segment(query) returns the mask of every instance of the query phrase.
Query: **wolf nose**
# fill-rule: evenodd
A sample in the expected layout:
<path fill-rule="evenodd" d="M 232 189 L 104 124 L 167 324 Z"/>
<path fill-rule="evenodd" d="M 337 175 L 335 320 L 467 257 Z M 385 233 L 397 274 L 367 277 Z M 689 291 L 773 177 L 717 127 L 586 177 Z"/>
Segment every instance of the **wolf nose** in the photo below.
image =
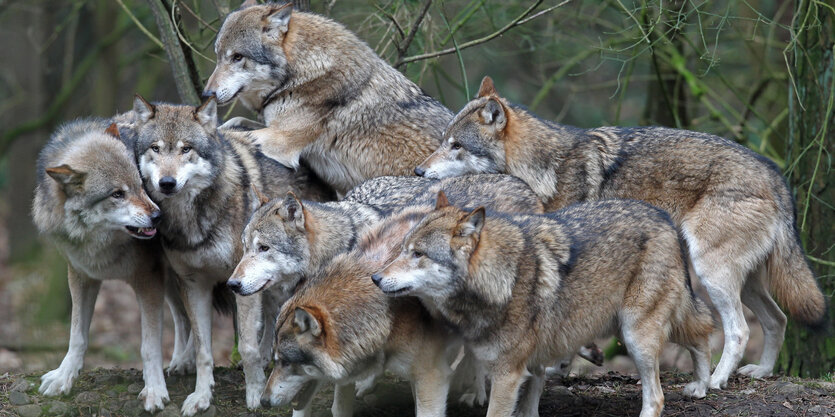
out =
<path fill-rule="evenodd" d="M 425 169 L 419 166 L 415 168 L 414 171 L 417 176 L 424 176 L 425 172 Z"/>
<path fill-rule="evenodd" d="M 262 407 L 267 408 L 271 407 L 271 403 L 269 399 L 267 398 L 262 397 L 260 401 Z"/>
<path fill-rule="evenodd" d="M 371 278 L 375 285 L 379 286 L 380 283 L 382 279 L 383 278 L 381 274 L 377 273 L 374 273 Z"/>
<path fill-rule="evenodd" d="M 212 90 L 207 90 L 209 89 L 202 91 L 202 97 L 205 99 L 207 99 L 211 97 L 216 95 L 216 92 Z"/>
<path fill-rule="evenodd" d="M 164 176 L 159 181 L 159 186 L 162 191 L 167 193 L 173 191 L 176 186 L 176 179 L 170 176 Z"/>
<path fill-rule="evenodd" d="M 153 212 L 152 212 L 150 216 L 151 222 L 153 226 L 154 226 L 158 225 L 162 217 L 162 215 L 161 211 L 157 210 Z"/>
<path fill-rule="evenodd" d="M 242 285 L 241 281 L 237 280 L 228 280 L 227 283 L 227 287 L 236 293 L 240 293 L 241 289 L 242 289 Z"/>

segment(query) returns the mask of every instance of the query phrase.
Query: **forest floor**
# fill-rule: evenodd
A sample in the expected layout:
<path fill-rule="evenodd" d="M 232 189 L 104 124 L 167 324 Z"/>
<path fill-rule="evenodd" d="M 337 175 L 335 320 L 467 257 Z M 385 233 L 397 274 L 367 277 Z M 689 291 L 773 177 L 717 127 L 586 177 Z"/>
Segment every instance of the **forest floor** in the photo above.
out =
<path fill-rule="evenodd" d="M 725 391 L 709 391 L 707 398 L 695 400 L 682 396 L 681 391 L 689 376 L 685 374 L 663 373 L 662 378 L 665 395 L 665 416 L 835 416 L 835 382 L 782 377 L 774 377 L 763 380 L 734 377 Z M 145 416 L 137 396 L 142 387 L 141 371 L 97 368 L 82 373 L 69 395 L 47 399 L 36 392 L 40 374 L 7 374 L 0 376 L 0 416 Z M 540 416 L 637 416 L 640 410 L 640 387 L 636 377 L 611 372 L 596 377 L 550 377 L 540 404 Z M 250 412 L 245 408 L 243 374 L 237 369 L 218 367 L 215 371 L 216 386 L 212 405 L 202 416 L 290 416 L 290 411 L 284 407 Z M 389 376 L 382 380 L 371 393 L 357 399 L 355 415 L 373 417 L 414 415 L 409 384 Z M 172 402 L 158 416 L 179 416 L 178 408 L 193 387 L 194 376 L 171 377 L 166 379 Z M 486 415 L 486 407 L 470 407 L 450 401 L 447 415 L 466 417 Z M 324 390 L 314 400 L 314 417 L 330 416 L 331 390 Z"/>

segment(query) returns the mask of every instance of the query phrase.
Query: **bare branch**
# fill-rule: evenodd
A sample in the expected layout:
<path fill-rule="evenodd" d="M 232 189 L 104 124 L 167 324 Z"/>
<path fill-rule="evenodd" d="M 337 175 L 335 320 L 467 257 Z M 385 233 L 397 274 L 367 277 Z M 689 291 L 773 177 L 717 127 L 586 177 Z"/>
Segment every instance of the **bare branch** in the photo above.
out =
<path fill-rule="evenodd" d="M 405 55 L 410 45 L 414 39 L 420 25 L 425 18 L 431 5 L 433 0 L 426 0 L 420 13 L 415 20 L 410 31 L 402 43 L 398 44 L 398 59 L 399 65 L 405 64 L 402 59 Z"/>
<path fill-rule="evenodd" d="M 456 48 L 454 47 L 434 52 L 417 55 L 405 58 L 397 62 L 394 66 L 399 67 L 405 64 L 421 60 L 429 59 L 449 54 L 455 53 L 461 50 L 487 42 L 501 35 L 514 27 L 521 25 L 523 20 L 527 22 L 532 19 L 526 19 L 544 0 L 538 0 L 524 12 L 506 25 L 490 35 L 461 44 Z M 548 12 L 552 11 L 570 2 L 572 0 L 566 0 L 544 11 Z M 543 13 L 538 13 L 530 18 L 541 16 Z"/>

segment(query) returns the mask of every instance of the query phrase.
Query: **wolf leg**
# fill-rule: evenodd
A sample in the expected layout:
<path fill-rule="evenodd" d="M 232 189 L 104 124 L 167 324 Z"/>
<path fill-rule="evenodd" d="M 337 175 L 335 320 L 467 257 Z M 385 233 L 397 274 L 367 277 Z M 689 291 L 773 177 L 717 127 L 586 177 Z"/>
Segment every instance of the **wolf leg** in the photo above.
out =
<path fill-rule="evenodd" d="M 181 411 L 184 416 L 191 416 L 209 407 L 212 395 L 211 389 L 214 384 L 213 373 L 213 360 L 211 347 L 212 305 L 212 289 L 211 284 L 199 282 L 199 277 L 193 277 L 197 282 L 192 281 L 187 278 L 182 280 L 183 290 L 183 297 L 191 325 L 196 351 L 196 375 L 195 390 L 184 401 Z"/>
<path fill-rule="evenodd" d="M 142 334 L 141 353 L 143 364 L 143 374 L 145 385 L 139 396 L 144 402 L 145 411 L 152 412 L 164 408 L 164 404 L 170 400 L 163 375 L 162 340 L 163 305 L 165 289 L 162 277 L 145 277 L 141 282 L 132 282 L 140 309 Z"/>
<path fill-rule="evenodd" d="M 68 280 L 71 296 L 72 306 L 70 336 L 68 351 L 58 368 L 47 373 L 41 377 L 42 384 L 39 388 L 40 393 L 47 396 L 51 396 L 68 393 L 71 389 L 73 382 L 83 365 L 83 360 L 88 344 L 89 329 L 97 295 L 102 282 L 81 276 L 71 267 L 68 267 Z"/>
<path fill-rule="evenodd" d="M 737 279 L 729 276 L 731 272 L 712 271 L 708 274 L 704 274 L 702 281 L 714 305 L 718 311 L 722 321 L 724 336 L 723 352 L 719 363 L 712 374 L 710 382 L 710 389 L 721 389 L 726 387 L 728 378 L 736 368 L 743 355 L 749 336 L 749 330 L 745 319 L 738 290 L 733 289 L 727 284 Z"/>
<path fill-rule="evenodd" d="M 258 338 L 262 323 L 262 312 L 263 292 L 247 296 L 236 295 L 239 332 L 238 348 L 241 355 L 246 384 L 246 402 L 249 409 L 257 409 L 260 405 L 260 397 L 266 382 L 264 372 L 264 361 L 262 361 Z"/>
<path fill-rule="evenodd" d="M 530 370 L 532 374 L 528 379 L 528 384 L 524 389 L 524 393 L 517 407 L 517 413 L 518 417 L 539 417 L 539 406 L 540 398 L 544 388 L 546 379 L 544 366 L 537 366 Z"/>
<path fill-rule="evenodd" d="M 511 417 L 514 410 L 518 395 L 519 389 L 524 379 L 524 368 L 519 366 L 519 369 L 511 369 L 496 373 L 494 373 L 491 379 L 491 387 L 488 405 L 487 417 Z"/>
<path fill-rule="evenodd" d="M 167 371 L 169 375 L 193 373 L 195 369 L 195 355 L 189 320 L 179 289 L 176 283 L 177 278 L 171 270 L 166 274 L 165 293 L 165 298 L 172 316 L 174 327 L 174 346 L 171 360 Z"/>
<path fill-rule="evenodd" d="M 760 378 L 771 375 L 783 343 L 787 320 L 786 316 L 771 297 L 765 287 L 764 281 L 765 277 L 765 265 L 761 265 L 757 272 L 751 275 L 745 285 L 742 292 L 742 302 L 751 309 L 757 317 L 762 327 L 764 334 L 764 348 L 758 365 L 751 364 L 742 367 L 737 371 L 741 374 L 756 378 Z"/>
<path fill-rule="evenodd" d="M 343 384 L 345 385 L 336 384 L 334 388 L 334 400 L 331 409 L 333 417 L 350 417 L 353 415 L 354 407 L 354 400 L 356 387 L 354 383 Z"/>
<path fill-rule="evenodd" d="M 427 361 L 422 360 L 420 354 L 416 359 L 417 363 L 413 363 L 413 392 L 415 399 L 415 413 L 416 417 L 423 417 L 442 416 L 446 415 L 446 405 L 450 384 L 451 371 L 446 363 L 442 354 L 436 353 L 434 358 L 426 358 Z M 434 349 L 437 353 L 442 349 Z"/>
<path fill-rule="evenodd" d="M 657 325 L 646 318 L 636 314 L 634 320 L 626 321 L 622 326 L 621 332 L 623 341 L 638 370 L 642 389 L 642 406 L 640 417 L 658 417 L 663 410 L 664 398 L 661 385 L 658 358 L 665 339 Z M 643 329 L 636 328 L 643 325 Z"/>

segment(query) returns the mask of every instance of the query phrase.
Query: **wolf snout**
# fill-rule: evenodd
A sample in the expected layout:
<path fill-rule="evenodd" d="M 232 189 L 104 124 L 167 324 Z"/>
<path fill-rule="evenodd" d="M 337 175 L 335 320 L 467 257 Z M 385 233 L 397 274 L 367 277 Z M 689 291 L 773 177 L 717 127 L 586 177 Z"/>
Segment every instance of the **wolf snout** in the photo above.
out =
<path fill-rule="evenodd" d="M 414 169 L 415 175 L 423 177 L 426 171 L 426 170 L 420 166 L 418 166 Z"/>
<path fill-rule="evenodd" d="M 162 192 L 167 194 L 173 192 L 177 184 L 176 179 L 170 176 L 163 176 L 159 181 L 159 187 Z"/>
<path fill-rule="evenodd" d="M 271 402 L 269 398 L 267 397 L 263 397 L 262 395 L 262 398 L 260 400 L 261 406 L 265 408 L 267 408 L 271 407 Z"/>
<path fill-rule="evenodd" d="M 153 226 L 157 226 L 162 218 L 162 213 L 160 210 L 156 210 L 150 214 L 150 219 Z"/>
<path fill-rule="evenodd" d="M 226 284 L 228 288 L 232 290 L 234 292 L 240 294 L 242 290 L 242 283 L 240 280 L 234 279 L 229 279 Z"/>
<path fill-rule="evenodd" d="M 216 96 L 216 91 L 209 89 L 207 89 L 202 92 L 202 97 L 205 99 L 212 98 L 210 97 Z"/>
<path fill-rule="evenodd" d="M 374 273 L 371 278 L 375 285 L 380 286 L 380 282 L 382 281 L 383 277 L 380 273 Z"/>

